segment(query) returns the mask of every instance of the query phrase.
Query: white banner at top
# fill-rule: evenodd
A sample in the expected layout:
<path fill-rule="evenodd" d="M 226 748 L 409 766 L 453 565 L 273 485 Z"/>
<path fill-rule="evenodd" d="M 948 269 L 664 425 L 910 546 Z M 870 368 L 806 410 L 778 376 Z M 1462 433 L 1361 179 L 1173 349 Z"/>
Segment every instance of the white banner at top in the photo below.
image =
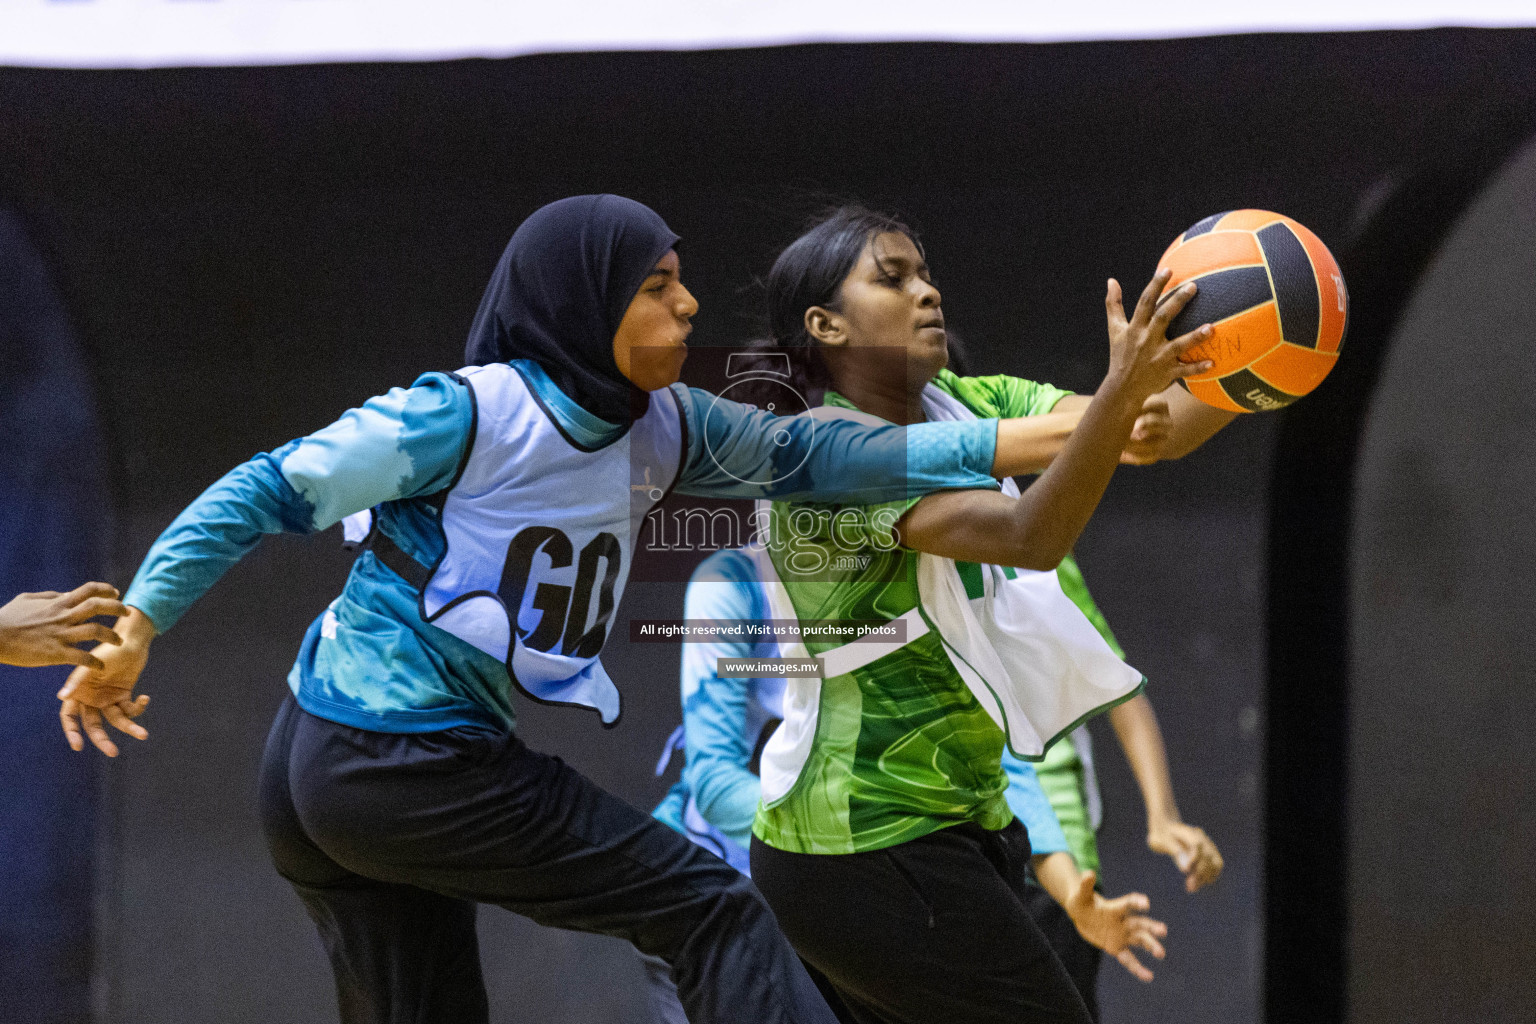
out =
<path fill-rule="evenodd" d="M 0 0 L 0 65 L 91 68 L 439 60 L 567 51 L 731 48 L 817 42 L 955 41 L 962 42 L 1036 42 L 1177 37 L 1275 31 L 1327 31 L 1454 26 L 1491 27 L 1536 26 L 1536 0 L 1289 0 L 1280 4 L 1251 4 L 1220 0 L 1150 3 L 1145 0 L 1101 0 L 1085 3 L 1006 0 L 463 0 Z"/>

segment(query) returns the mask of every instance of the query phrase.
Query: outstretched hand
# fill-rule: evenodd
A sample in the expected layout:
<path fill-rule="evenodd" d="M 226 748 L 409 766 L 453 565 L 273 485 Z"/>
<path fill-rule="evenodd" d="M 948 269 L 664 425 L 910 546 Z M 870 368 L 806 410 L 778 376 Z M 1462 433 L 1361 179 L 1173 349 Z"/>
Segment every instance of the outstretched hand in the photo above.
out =
<path fill-rule="evenodd" d="M 71 664 L 101 668 L 101 663 L 94 654 L 73 645 L 91 641 L 115 646 L 121 639 L 107 626 L 89 620 L 103 615 L 124 616 L 128 611 L 118 599 L 118 591 L 109 584 L 93 581 L 68 593 L 46 592 L 20 594 L 0 609 L 0 663 L 26 667 Z"/>
<path fill-rule="evenodd" d="M 143 714 L 150 699 L 146 696 L 134 697 L 133 690 L 147 662 L 150 641 L 154 635 L 154 625 L 140 610 L 131 607 L 115 626 L 122 642 L 115 646 L 104 645 L 92 650 L 101 667 L 80 666 L 72 673 L 59 693 L 61 726 L 71 749 L 83 751 L 86 738 L 106 756 L 115 757 L 119 752 L 103 725 L 103 720 L 119 731 L 140 740 L 148 739 L 148 732 L 133 720 Z"/>
<path fill-rule="evenodd" d="M 1224 861 L 1216 845 L 1201 828 L 1181 822 L 1166 822 L 1154 826 L 1149 830 L 1147 845 L 1154 852 L 1169 856 L 1184 876 L 1186 891 L 1193 893 L 1217 880 L 1224 868 Z"/>
<path fill-rule="evenodd" d="M 1065 907 L 1082 937 L 1088 942 L 1114 956 L 1128 972 L 1143 982 L 1151 982 L 1154 976 L 1152 971 L 1142 964 L 1132 950 L 1138 946 L 1159 960 L 1166 955 L 1160 940 L 1168 935 L 1165 923 L 1146 916 L 1151 903 L 1143 893 L 1132 893 L 1113 899 L 1106 898 L 1094 890 L 1096 875 L 1092 870 L 1083 873 Z"/>
<path fill-rule="evenodd" d="M 1172 273 L 1165 269 L 1158 271 L 1146 287 L 1129 317 L 1124 310 L 1120 285 L 1113 279 L 1109 279 L 1106 297 L 1106 313 L 1111 346 L 1110 375 L 1143 399 L 1157 394 L 1177 380 L 1209 371 L 1213 365 L 1210 359 L 1185 363 L 1179 358 L 1214 332 L 1208 324 L 1171 341 L 1165 336 L 1168 325 L 1193 297 L 1197 289 L 1193 282 L 1186 283 L 1159 300 L 1160 296 Z"/>
<path fill-rule="evenodd" d="M 78 752 L 84 749 L 82 729 L 92 744 L 108 757 L 116 757 L 120 751 L 103 726 L 103 719 L 119 731 L 143 741 L 148 738 L 147 730 L 131 720 L 144 713 L 150 701 L 148 694 L 132 698 L 126 695 L 121 699 L 102 705 L 85 703 L 84 700 L 95 699 L 93 695 L 83 699 L 67 698 L 62 700 L 59 714 L 63 731 L 71 749 Z"/>

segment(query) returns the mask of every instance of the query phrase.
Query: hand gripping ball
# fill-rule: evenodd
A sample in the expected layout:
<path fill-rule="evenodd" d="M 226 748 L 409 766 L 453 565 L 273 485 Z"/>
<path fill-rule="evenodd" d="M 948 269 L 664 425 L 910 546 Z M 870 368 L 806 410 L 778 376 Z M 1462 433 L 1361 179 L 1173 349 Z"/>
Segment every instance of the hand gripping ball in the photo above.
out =
<path fill-rule="evenodd" d="M 1158 266 L 1173 271 L 1164 294 L 1188 281 L 1196 282 L 1199 291 L 1171 323 L 1166 336 L 1176 338 L 1210 322 L 1215 334 L 1183 355 L 1184 362 L 1212 359 L 1212 370 L 1180 381 L 1192 394 L 1211 406 L 1240 413 L 1282 408 L 1314 389 L 1336 364 L 1347 326 L 1348 296 L 1339 267 L 1326 246 L 1308 228 L 1281 214 L 1249 209 L 1222 213 L 1203 219 L 1179 236 L 1164 254 Z"/>

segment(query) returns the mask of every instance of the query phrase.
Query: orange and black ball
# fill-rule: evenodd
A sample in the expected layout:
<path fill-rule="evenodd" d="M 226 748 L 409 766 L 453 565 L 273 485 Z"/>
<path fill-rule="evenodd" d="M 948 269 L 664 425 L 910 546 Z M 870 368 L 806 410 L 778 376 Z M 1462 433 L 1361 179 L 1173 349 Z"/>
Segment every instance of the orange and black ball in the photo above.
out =
<path fill-rule="evenodd" d="M 1164 254 L 1158 266 L 1173 271 L 1164 294 L 1187 281 L 1197 282 L 1198 293 L 1171 323 L 1166 334 L 1172 339 L 1210 322 L 1215 334 L 1185 354 L 1186 363 L 1210 358 L 1216 364 L 1210 371 L 1181 381 L 1191 393 L 1213 407 L 1244 413 L 1282 408 L 1314 389 L 1336 364 L 1347 325 L 1348 296 L 1338 265 L 1325 245 L 1307 227 L 1281 214 L 1249 209 L 1222 213 L 1203 219 L 1179 236 Z"/>

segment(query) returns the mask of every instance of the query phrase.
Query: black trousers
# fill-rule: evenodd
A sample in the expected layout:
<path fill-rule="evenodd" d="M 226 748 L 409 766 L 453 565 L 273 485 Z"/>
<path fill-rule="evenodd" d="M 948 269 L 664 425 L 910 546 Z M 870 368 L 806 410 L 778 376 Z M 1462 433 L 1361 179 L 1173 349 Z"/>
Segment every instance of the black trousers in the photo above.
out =
<path fill-rule="evenodd" d="M 658 958 L 641 955 L 640 959 L 645 974 L 647 993 L 652 1013 L 651 1024 L 690 1024 L 678 999 L 676 986 L 669 966 Z M 804 964 L 813 982 L 840 1024 L 859 1024 L 844 1006 L 835 988 L 812 966 Z"/>
<path fill-rule="evenodd" d="M 1023 826 L 1016 822 L 998 834 L 964 823 L 884 850 L 844 855 L 808 855 L 783 852 L 754 839 L 751 848 L 752 875 L 796 950 L 832 983 L 856 1022 L 866 1024 L 1089 1024 L 1089 1015 L 1069 976 L 1024 905 L 1029 849 Z"/>
<path fill-rule="evenodd" d="M 475 727 L 408 735 L 367 732 L 308 715 L 290 697 L 274 722 L 264 756 L 259 790 L 263 826 L 275 865 L 302 899 L 331 957 L 343 1024 L 484 1024 L 489 1019 L 475 930 L 475 902 L 495 903 L 543 924 L 621 937 L 669 964 L 692 1024 L 755 1022 L 832 1024 L 835 1020 L 750 880 L 665 826 L 601 789 L 558 759 L 531 751 L 510 732 Z"/>

